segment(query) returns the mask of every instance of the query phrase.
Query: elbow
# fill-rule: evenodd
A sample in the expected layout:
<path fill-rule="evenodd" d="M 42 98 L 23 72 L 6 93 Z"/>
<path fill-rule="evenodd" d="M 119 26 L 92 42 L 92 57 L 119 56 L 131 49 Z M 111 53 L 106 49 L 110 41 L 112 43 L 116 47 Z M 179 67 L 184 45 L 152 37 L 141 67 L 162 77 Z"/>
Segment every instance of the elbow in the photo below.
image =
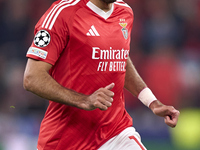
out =
<path fill-rule="evenodd" d="M 24 77 L 23 82 L 23 86 L 25 90 L 30 91 L 31 91 L 32 83 L 32 81 L 31 76 L 25 74 Z"/>

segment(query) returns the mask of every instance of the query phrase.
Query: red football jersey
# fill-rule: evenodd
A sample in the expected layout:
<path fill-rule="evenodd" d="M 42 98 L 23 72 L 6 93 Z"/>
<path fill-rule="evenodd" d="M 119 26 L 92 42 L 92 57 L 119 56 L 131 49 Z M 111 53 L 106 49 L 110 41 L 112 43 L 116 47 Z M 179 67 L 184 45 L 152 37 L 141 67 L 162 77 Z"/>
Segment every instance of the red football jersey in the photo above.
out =
<path fill-rule="evenodd" d="M 54 3 L 38 22 L 35 28 L 35 35 L 34 40 L 27 53 L 27 57 L 53 64 L 50 74 L 58 83 L 65 87 L 87 95 L 91 94 L 98 89 L 106 86 L 113 82 L 115 85 L 112 90 L 115 94 L 113 98 L 114 100 L 112 106 L 105 111 L 98 110 L 88 111 L 50 101 L 44 118 L 41 124 L 38 143 L 38 150 L 95 150 L 111 138 L 119 133 L 126 128 L 132 125 L 132 119 L 125 110 L 123 90 L 125 77 L 126 63 L 129 54 L 130 46 L 130 37 L 133 20 L 133 14 L 132 10 L 127 4 L 122 1 L 118 1 L 113 4 L 111 10 L 106 13 L 87 0 L 59 0 Z"/>

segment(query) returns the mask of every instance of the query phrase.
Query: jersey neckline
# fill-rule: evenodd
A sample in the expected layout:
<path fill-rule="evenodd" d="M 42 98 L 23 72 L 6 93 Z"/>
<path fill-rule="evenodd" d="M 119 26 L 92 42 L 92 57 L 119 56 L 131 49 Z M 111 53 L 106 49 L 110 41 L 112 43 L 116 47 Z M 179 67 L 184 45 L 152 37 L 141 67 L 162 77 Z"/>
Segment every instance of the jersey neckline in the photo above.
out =
<path fill-rule="evenodd" d="M 107 19 L 110 17 L 113 12 L 114 8 L 114 4 L 112 4 L 112 6 L 110 10 L 106 12 L 101 9 L 94 4 L 90 1 L 87 2 L 89 3 L 85 4 L 94 12 L 106 20 Z"/>

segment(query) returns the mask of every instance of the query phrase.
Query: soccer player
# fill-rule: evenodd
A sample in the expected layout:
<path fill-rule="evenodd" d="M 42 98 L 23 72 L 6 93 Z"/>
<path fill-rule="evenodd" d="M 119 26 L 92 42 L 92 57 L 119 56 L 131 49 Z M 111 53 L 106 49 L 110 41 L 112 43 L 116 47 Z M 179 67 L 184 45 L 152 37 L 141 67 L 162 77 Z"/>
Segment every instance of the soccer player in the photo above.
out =
<path fill-rule="evenodd" d="M 137 97 L 157 115 L 164 117 L 166 124 L 172 127 L 176 126 L 179 114 L 178 110 L 171 106 L 167 106 L 158 101 L 151 91 L 140 77 L 131 61 L 129 57 L 130 45 L 130 37 L 133 21 L 133 13 L 131 8 L 123 1 L 107 0 L 57 0 L 52 5 L 42 17 L 35 27 L 35 36 L 32 44 L 27 53 L 28 60 L 24 76 L 24 88 L 50 101 L 43 120 L 41 124 L 37 148 L 39 150 L 138 150 L 144 150 L 146 149 L 141 142 L 139 135 L 132 126 L 132 119 L 125 109 L 123 90 L 124 87 Z"/>

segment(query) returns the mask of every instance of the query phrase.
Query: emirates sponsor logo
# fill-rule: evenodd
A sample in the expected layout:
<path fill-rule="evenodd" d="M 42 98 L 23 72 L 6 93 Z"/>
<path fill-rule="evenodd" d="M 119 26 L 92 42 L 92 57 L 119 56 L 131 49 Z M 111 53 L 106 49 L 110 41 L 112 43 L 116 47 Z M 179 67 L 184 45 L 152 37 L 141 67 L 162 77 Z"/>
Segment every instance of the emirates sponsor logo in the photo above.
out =
<path fill-rule="evenodd" d="M 98 47 L 92 47 L 92 59 L 102 59 L 106 60 L 107 58 L 107 60 L 111 59 L 109 60 L 122 59 L 128 59 L 129 54 L 129 50 L 126 50 L 122 48 L 121 50 L 119 49 L 112 49 L 112 47 L 109 48 L 111 49 L 103 50 Z"/>
<path fill-rule="evenodd" d="M 115 71 L 113 72 L 120 71 L 125 71 L 126 64 L 126 60 L 128 59 L 129 54 L 129 50 L 125 50 L 124 48 L 120 49 L 113 49 L 111 46 L 110 49 L 103 50 L 98 47 L 92 47 L 92 59 L 96 60 L 100 60 L 97 67 L 97 71 Z"/>

